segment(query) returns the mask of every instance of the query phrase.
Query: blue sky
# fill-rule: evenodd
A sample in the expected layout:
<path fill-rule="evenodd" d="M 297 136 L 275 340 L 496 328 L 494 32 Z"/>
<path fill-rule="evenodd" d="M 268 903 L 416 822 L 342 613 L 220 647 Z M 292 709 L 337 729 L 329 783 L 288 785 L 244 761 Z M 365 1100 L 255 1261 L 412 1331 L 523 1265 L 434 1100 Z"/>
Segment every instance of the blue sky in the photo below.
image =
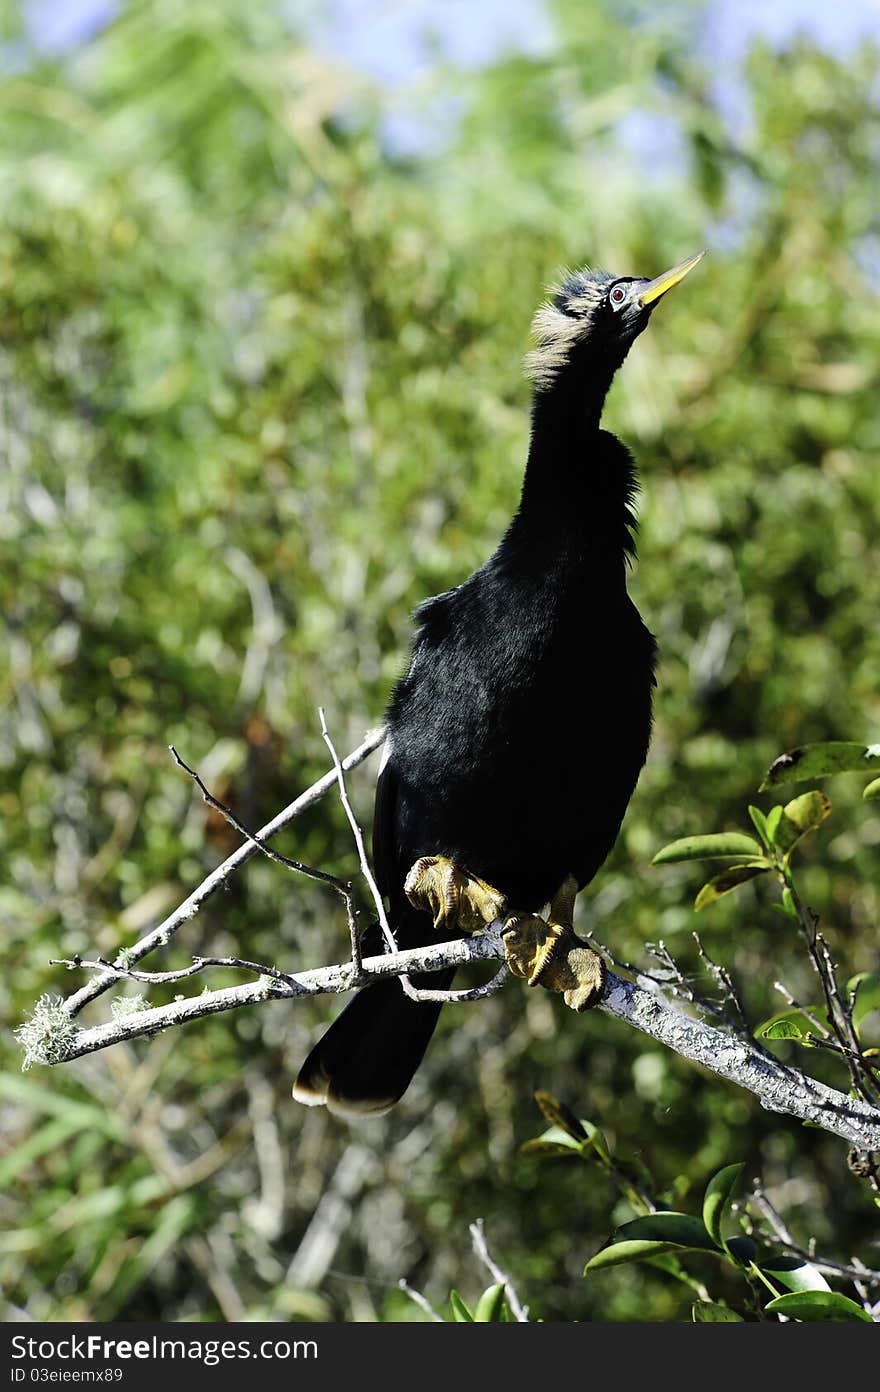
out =
<path fill-rule="evenodd" d="M 552 32 L 541 0 L 392 0 L 313 0 L 286 0 L 291 15 L 308 14 L 310 26 L 324 48 L 390 85 L 409 77 L 427 62 L 422 40 L 425 31 L 434 32 L 451 58 L 464 65 L 481 65 L 503 46 L 541 50 Z M 736 61 L 755 33 L 779 43 L 801 28 L 833 51 L 845 51 L 870 34 L 880 41 L 880 0 L 729 0 L 708 0 L 708 40 L 721 61 Z M 25 8 L 32 37 L 51 49 L 64 48 L 88 35 L 114 12 L 114 0 L 26 0 Z"/>
<path fill-rule="evenodd" d="M 541 0 L 277 0 L 323 52 L 372 77 L 394 94 L 394 110 L 385 125 L 386 137 L 400 149 L 435 142 L 441 121 L 435 121 L 406 96 L 431 69 L 433 47 L 461 66 L 478 68 L 502 49 L 539 52 L 552 45 L 552 23 Z M 723 112 L 735 124 L 744 118 L 742 89 L 736 77 L 740 61 L 751 40 L 758 35 L 780 44 L 801 30 L 833 52 L 844 53 L 869 36 L 880 45 L 880 0 L 768 0 L 706 0 L 704 44 L 714 61 L 716 97 Z M 31 38 L 48 51 L 64 50 L 86 38 L 113 15 L 115 0 L 25 0 L 25 12 Z M 646 160 L 664 157 L 657 144 L 665 139 L 662 124 L 635 111 L 626 121 L 625 139 Z"/>

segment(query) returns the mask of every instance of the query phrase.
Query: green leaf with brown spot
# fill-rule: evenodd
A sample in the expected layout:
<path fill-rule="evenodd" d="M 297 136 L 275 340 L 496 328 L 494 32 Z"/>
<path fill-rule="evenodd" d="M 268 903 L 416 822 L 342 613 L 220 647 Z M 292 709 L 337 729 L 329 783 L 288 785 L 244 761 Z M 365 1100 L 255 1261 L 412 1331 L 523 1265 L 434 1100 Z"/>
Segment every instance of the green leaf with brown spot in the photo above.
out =
<path fill-rule="evenodd" d="M 783 783 L 826 777 L 845 772 L 859 772 L 868 773 L 880 769 L 880 745 L 867 746 L 859 743 L 842 741 L 830 741 L 805 745 L 783 753 L 771 765 L 758 791 Z"/>
<path fill-rule="evenodd" d="M 695 900 L 694 909 L 700 911 L 721 897 L 761 874 L 765 873 L 771 868 L 766 861 L 754 861 L 732 867 L 703 885 Z"/>
<path fill-rule="evenodd" d="M 818 790 L 813 790 L 796 798 L 778 809 L 779 819 L 772 834 L 774 844 L 779 851 L 787 855 L 797 842 L 805 835 L 818 828 L 831 812 L 831 802 L 825 794 Z"/>
<path fill-rule="evenodd" d="M 581 1122 L 567 1105 L 544 1090 L 535 1091 L 535 1100 L 542 1113 L 551 1126 L 557 1127 L 579 1143 L 587 1139 L 587 1131 Z"/>

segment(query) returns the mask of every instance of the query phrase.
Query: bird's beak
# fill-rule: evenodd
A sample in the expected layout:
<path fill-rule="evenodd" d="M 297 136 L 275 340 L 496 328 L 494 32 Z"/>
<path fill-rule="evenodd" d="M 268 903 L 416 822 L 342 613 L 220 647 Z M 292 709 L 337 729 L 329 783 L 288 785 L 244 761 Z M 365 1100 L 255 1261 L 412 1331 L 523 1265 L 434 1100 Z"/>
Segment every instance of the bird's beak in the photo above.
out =
<path fill-rule="evenodd" d="M 681 282 L 684 278 L 703 258 L 706 253 L 701 252 L 684 260 L 646 284 L 640 293 L 639 300 L 643 307 L 653 304 L 663 296 L 669 290 Z"/>

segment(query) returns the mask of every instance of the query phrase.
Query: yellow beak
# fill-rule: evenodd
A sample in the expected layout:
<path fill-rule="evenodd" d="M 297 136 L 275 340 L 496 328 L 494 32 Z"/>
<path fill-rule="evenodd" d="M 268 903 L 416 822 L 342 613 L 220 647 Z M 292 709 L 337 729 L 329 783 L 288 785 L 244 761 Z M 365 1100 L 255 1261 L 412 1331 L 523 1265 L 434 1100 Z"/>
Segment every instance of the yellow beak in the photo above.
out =
<path fill-rule="evenodd" d="M 669 290 L 681 282 L 688 273 L 702 260 L 706 253 L 701 252 L 686 259 L 645 285 L 639 296 L 642 306 L 646 306 L 655 302 Z"/>

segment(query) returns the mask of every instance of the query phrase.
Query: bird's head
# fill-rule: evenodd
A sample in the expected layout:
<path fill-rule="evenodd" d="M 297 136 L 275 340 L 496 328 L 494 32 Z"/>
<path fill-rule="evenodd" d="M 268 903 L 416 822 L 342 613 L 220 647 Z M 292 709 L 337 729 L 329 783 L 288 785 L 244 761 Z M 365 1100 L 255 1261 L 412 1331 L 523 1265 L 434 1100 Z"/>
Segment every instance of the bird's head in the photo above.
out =
<path fill-rule="evenodd" d="M 537 346 L 526 356 L 525 369 L 538 391 L 546 391 L 554 386 L 562 373 L 570 368 L 609 370 L 612 374 L 622 362 L 635 338 L 642 332 L 659 300 L 692 270 L 706 253 L 702 252 L 688 258 L 652 280 L 631 276 L 615 277 L 605 271 L 585 269 L 566 276 L 534 316 L 532 327 Z"/>

